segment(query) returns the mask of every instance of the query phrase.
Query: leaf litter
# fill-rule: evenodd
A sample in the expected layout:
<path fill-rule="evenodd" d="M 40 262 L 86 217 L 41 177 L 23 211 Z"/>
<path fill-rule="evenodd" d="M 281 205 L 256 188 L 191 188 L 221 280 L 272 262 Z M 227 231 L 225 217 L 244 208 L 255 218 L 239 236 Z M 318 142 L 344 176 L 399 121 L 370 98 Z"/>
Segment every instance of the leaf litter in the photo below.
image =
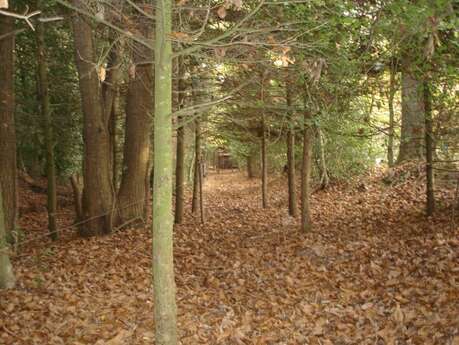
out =
<path fill-rule="evenodd" d="M 440 209 L 433 218 L 423 216 L 424 187 L 420 176 L 411 175 L 401 183 L 384 183 L 380 175 L 367 177 L 364 188 L 358 183 L 332 186 L 312 196 L 314 226 L 310 233 L 299 233 L 297 221 L 286 215 L 286 181 L 281 177 L 270 182 L 270 207 L 265 211 L 260 206 L 259 181 L 248 179 L 236 173 L 211 174 L 205 185 L 206 224 L 202 225 L 188 211 L 184 224 L 175 227 L 174 235 L 179 329 L 181 344 L 315 344 L 319 345 L 362 344 L 380 345 L 413 344 L 459 345 L 459 231 L 451 222 L 451 211 L 447 206 L 452 191 L 438 191 Z M 109 236 L 86 239 L 78 238 L 75 233 L 66 233 L 58 243 L 30 243 L 12 258 L 19 284 L 15 289 L 0 292 L 0 344 L 86 344 L 109 345 L 154 343 L 153 294 L 151 283 L 151 235 L 146 227 L 121 231 Z M 21 223 L 28 235 L 46 231 L 46 214 L 41 205 L 23 212 Z M 61 213 L 60 224 L 70 224 L 73 218 L 70 204 Z M 23 190 L 27 203 L 44 205 L 44 196 L 34 196 Z"/>

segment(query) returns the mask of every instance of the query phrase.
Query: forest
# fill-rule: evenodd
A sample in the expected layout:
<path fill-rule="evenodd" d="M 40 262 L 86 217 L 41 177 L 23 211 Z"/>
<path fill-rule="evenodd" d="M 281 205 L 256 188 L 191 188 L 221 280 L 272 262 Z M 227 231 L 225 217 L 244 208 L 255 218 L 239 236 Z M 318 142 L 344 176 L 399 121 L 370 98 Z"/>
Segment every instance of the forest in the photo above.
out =
<path fill-rule="evenodd" d="M 459 2 L 449 0 L 0 0 L 0 344 L 103 345 L 177 344 L 256 345 L 459 345 Z"/>

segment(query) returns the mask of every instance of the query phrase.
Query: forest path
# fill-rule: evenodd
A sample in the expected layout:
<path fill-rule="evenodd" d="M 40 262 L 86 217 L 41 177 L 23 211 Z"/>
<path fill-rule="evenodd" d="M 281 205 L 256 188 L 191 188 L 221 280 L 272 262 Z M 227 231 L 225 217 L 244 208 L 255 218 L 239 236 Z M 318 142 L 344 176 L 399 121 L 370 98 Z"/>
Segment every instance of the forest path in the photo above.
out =
<path fill-rule="evenodd" d="M 452 229 L 446 212 L 430 220 L 422 216 L 423 189 L 415 183 L 389 188 L 377 181 L 369 181 L 363 191 L 355 186 L 335 187 L 315 193 L 312 197 L 314 229 L 306 234 L 298 232 L 298 225 L 286 215 L 287 196 L 284 178 L 278 177 L 270 183 L 269 209 L 261 209 L 259 180 L 250 180 L 238 173 L 210 174 L 204 185 L 206 224 L 201 224 L 187 212 L 184 224 L 175 227 L 174 239 L 179 325 L 182 344 L 427 344 L 456 345 L 459 314 L 459 246 L 457 229 Z M 148 225 L 145 229 L 131 229 L 100 238 L 75 239 L 13 258 L 19 284 L 18 289 L 0 293 L 0 329 L 0 344 L 151 344 L 154 333 L 151 282 L 151 237 Z"/>

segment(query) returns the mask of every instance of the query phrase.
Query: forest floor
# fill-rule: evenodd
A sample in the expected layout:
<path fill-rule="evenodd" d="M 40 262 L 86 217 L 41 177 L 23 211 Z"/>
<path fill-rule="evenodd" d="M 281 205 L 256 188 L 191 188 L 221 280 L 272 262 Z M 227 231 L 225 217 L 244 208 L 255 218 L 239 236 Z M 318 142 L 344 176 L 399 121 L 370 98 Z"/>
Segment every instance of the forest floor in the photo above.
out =
<path fill-rule="evenodd" d="M 278 177 L 270 183 L 269 209 L 263 210 L 260 205 L 259 180 L 250 180 L 238 173 L 210 174 L 204 186 L 206 222 L 203 226 L 187 212 L 185 224 L 175 227 L 175 253 L 179 330 L 182 344 L 315 344 L 319 345 L 361 344 L 376 345 L 417 344 L 459 345 L 459 230 L 453 225 L 449 205 L 453 192 L 439 192 L 439 210 L 433 219 L 423 216 L 424 187 L 418 178 L 408 176 L 389 186 L 383 183 L 380 175 L 369 176 L 365 181 L 332 186 L 326 190 L 314 193 L 312 200 L 314 228 L 310 233 L 299 233 L 297 221 L 288 217 L 286 211 L 287 198 L 285 177 Z M 117 345 L 153 344 L 154 331 L 151 280 L 151 235 L 148 227 L 137 229 L 127 229 L 105 237 L 86 239 L 77 238 L 74 228 L 63 232 L 60 241 L 52 243 L 46 238 L 26 243 L 12 258 L 18 282 L 16 289 L 0 292 L 0 344 L 98 344 Z M 46 234 L 45 195 L 23 189 L 21 204 L 21 224 L 27 239 Z M 59 195 L 61 207 L 59 218 L 60 229 L 70 225 L 73 218 L 72 197 L 63 189 Z"/>

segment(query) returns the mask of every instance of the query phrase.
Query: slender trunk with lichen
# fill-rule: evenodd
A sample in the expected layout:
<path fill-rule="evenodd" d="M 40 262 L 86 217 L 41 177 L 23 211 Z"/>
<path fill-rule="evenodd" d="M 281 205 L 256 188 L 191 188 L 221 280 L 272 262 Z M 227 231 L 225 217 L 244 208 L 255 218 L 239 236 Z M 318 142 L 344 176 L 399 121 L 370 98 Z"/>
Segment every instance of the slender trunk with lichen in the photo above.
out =
<path fill-rule="evenodd" d="M 172 203 L 172 179 L 173 173 L 172 140 L 172 48 L 170 39 L 172 18 L 172 0 L 160 0 L 156 2 L 155 59 L 155 84 L 154 153 L 153 219 L 152 231 L 153 235 L 153 274 L 155 337 L 155 344 L 160 345 L 177 345 L 177 331 L 174 269 L 173 258 L 173 226 Z"/>
<path fill-rule="evenodd" d="M 56 182 L 56 174 L 54 152 L 54 138 L 49 96 L 48 69 L 45 48 L 45 30 L 43 22 L 37 22 L 36 29 L 37 56 L 39 91 L 39 95 L 41 107 L 41 113 L 43 120 L 43 126 L 46 151 L 46 164 L 47 186 L 47 202 L 48 228 L 50 236 L 53 241 L 58 239 L 56 220 L 57 201 Z M 42 8 L 42 0 L 37 0 L 37 8 Z"/>
<path fill-rule="evenodd" d="M 14 91 L 14 47 L 15 43 L 14 26 L 14 18 L 0 15 L 0 36 L 4 36 L 0 39 L 0 165 L 1 169 L 0 178 L 0 186 L 3 190 L 3 202 L 0 206 L 3 206 L 4 214 L 5 230 L 8 238 L 12 238 L 13 232 L 15 229 L 17 214 L 17 172 L 16 149 L 16 137 L 14 115 L 15 102 Z"/>

